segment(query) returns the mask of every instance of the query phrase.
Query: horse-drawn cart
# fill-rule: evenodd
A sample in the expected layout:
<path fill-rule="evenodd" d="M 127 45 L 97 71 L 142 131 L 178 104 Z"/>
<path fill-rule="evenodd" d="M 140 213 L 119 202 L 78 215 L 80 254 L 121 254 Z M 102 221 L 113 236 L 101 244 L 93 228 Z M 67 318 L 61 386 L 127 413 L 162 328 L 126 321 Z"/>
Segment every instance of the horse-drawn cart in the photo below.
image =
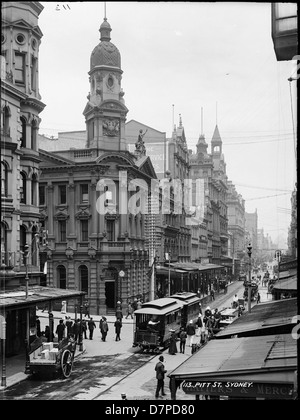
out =
<path fill-rule="evenodd" d="M 71 375 L 73 364 L 76 347 L 75 341 L 71 338 L 66 338 L 58 343 L 52 342 L 43 342 L 39 337 L 31 344 L 31 348 L 29 354 L 30 373 L 34 375 L 45 376 L 55 376 L 60 375 L 65 378 L 67 378 Z"/>

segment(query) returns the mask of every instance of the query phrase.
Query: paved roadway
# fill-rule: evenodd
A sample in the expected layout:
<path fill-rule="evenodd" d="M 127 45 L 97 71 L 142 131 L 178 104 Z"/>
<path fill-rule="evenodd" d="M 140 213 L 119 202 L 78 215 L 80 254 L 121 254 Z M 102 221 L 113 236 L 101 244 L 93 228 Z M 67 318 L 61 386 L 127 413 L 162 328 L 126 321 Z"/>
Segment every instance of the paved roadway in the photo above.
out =
<path fill-rule="evenodd" d="M 113 323 L 109 323 L 107 342 L 101 342 L 98 319 L 95 315 L 96 327 L 93 340 L 84 339 L 84 352 L 75 360 L 72 375 L 67 379 L 59 379 L 43 381 L 28 379 L 4 390 L 0 395 L 0 400 L 24 399 L 29 400 L 33 399 L 40 400 L 120 400 L 122 392 L 126 394 L 128 400 L 149 400 L 154 399 L 156 384 L 154 367 L 158 360 L 158 355 L 141 354 L 138 348 L 132 348 L 133 334 L 133 321 L 129 319 L 124 321 L 121 333 L 121 341 L 116 342 Z M 242 282 L 236 282 L 229 285 L 227 294 L 220 294 L 210 305 L 211 309 L 231 306 L 233 296 L 236 292 L 241 299 L 244 289 Z M 164 353 L 166 369 L 170 372 L 191 356 L 191 348 L 186 347 L 186 354 L 169 355 L 167 349 Z M 184 400 L 189 399 L 180 389 L 177 393 L 177 398 Z M 261 301 L 267 300 L 266 291 L 260 287 Z M 163 398 L 169 400 L 168 378 L 166 384 L 167 395 Z M 41 313 L 42 329 L 48 318 L 43 318 Z M 59 322 L 55 318 L 55 325 Z"/>

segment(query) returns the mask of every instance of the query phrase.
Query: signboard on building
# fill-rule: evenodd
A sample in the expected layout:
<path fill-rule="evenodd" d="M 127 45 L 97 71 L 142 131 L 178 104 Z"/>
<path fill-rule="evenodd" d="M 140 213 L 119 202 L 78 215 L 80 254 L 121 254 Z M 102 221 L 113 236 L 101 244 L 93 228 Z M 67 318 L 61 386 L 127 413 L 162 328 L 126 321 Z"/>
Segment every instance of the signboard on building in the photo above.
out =
<path fill-rule="evenodd" d="M 159 178 L 164 175 L 165 169 L 166 168 L 165 163 L 165 145 L 162 143 L 145 143 L 146 151 L 146 155 L 150 157 L 153 166 L 156 173 Z M 128 144 L 128 148 L 131 153 L 134 153 L 135 149 L 135 144 Z"/>
<path fill-rule="evenodd" d="M 189 394 L 198 395 L 202 394 L 214 396 L 224 396 L 233 397 L 237 396 L 245 398 L 254 398 L 281 399 L 292 399 L 293 395 L 293 384 L 271 383 L 257 383 L 250 381 L 207 381 L 187 381 L 189 380 L 183 382 L 182 389 L 185 393 Z"/>

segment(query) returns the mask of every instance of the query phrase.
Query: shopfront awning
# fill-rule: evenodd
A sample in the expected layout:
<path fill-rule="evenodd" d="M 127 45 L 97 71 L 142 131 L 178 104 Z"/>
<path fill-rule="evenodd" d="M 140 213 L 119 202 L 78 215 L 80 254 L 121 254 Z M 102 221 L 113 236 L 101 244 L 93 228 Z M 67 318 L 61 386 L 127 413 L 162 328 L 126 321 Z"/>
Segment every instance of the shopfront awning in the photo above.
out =
<path fill-rule="evenodd" d="M 280 399 L 292 399 L 294 380 L 294 374 L 297 367 L 297 340 L 293 339 L 290 333 L 280 335 L 271 335 L 256 337 L 233 338 L 221 340 L 211 340 L 197 352 L 168 374 L 171 380 L 172 398 L 176 390 L 175 383 L 181 383 L 181 388 L 185 393 L 193 395 L 222 395 L 232 397 L 236 396 L 244 398 L 253 397 Z"/>
<path fill-rule="evenodd" d="M 288 292 L 297 291 L 297 276 L 295 276 L 282 280 L 280 280 L 276 281 L 272 289 L 280 292 Z"/>
<path fill-rule="evenodd" d="M 240 337 L 247 336 L 255 336 L 263 334 L 261 333 L 267 334 L 267 330 L 273 334 L 285 332 L 292 329 L 297 322 L 295 318 L 297 314 L 297 298 L 292 298 L 290 299 L 286 299 L 274 301 L 269 301 L 256 305 L 252 308 L 250 313 L 246 312 L 241 316 L 236 319 L 229 325 L 215 335 L 215 339 L 225 339 L 236 335 Z"/>
<path fill-rule="evenodd" d="M 71 299 L 80 297 L 85 295 L 86 293 L 82 291 L 66 289 L 55 288 L 38 286 L 30 286 L 28 289 L 28 296 L 26 299 L 26 292 L 25 287 L 23 287 L 13 290 L 6 291 L 5 293 L 0 293 L 0 310 L 1 312 L 8 309 L 19 309 L 37 305 L 42 302 L 59 301 Z"/>
<path fill-rule="evenodd" d="M 170 265 L 177 269 L 179 269 L 187 271 L 203 271 L 215 269 L 219 269 L 224 268 L 224 266 L 210 263 L 202 264 L 190 262 L 188 263 L 171 263 Z"/>
<path fill-rule="evenodd" d="M 168 275 L 170 270 L 170 274 L 186 274 L 186 271 L 178 269 L 176 269 L 170 266 L 170 268 L 166 266 L 156 266 L 156 274 L 159 275 Z"/>

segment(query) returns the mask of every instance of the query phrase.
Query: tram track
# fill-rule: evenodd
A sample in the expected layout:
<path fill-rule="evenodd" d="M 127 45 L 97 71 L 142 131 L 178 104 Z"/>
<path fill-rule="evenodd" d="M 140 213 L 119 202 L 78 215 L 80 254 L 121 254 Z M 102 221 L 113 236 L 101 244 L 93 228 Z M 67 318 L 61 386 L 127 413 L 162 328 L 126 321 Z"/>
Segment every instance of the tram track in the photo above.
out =
<path fill-rule="evenodd" d="M 74 368 L 70 378 L 64 379 L 59 378 L 57 379 L 44 381 L 38 380 L 33 377 L 14 386 L 5 391 L 0 399 L 9 400 L 13 399 L 32 400 L 95 400 L 136 371 L 144 366 L 158 354 L 151 354 L 136 352 L 134 354 L 130 353 L 124 354 L 106 355 L 78 358 L 74 363 Z"/>

